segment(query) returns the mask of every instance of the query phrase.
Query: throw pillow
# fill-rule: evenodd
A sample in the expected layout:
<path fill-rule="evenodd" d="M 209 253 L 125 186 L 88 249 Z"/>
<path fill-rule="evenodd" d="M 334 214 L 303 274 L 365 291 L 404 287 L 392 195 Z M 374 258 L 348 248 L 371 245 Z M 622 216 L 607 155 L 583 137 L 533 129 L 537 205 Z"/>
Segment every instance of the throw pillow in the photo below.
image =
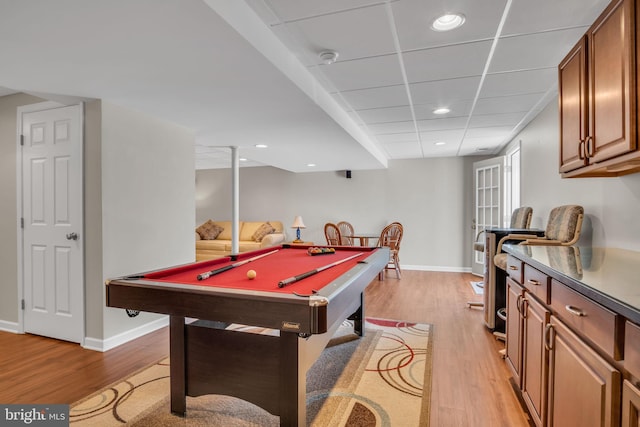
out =
<path fill-rule="evenodd" d="M 273 233 L 276 229 L 268 222 L 266 222 L 261 225 L 255 232 L 252 237 L 253 240 L 257 242 L 261 242 L 264 237 L 269 234 Z"/>
<path fill-rule="evenodd" d="M 214 240 L 224 229 L 218 225 L 215 224 L 210 220 L 207 221 L 196 229 L 196 230 L 203 240 Z"/>

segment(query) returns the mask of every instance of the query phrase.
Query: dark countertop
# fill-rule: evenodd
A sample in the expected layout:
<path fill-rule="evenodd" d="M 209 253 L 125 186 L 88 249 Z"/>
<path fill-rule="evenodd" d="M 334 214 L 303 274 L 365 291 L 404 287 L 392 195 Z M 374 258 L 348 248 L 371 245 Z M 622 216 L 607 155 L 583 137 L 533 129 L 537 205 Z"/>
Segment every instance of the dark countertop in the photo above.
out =
<path fill-rule="evenodd" d="M 532 266 L 587 297 L 639 324 L 640 324 L 640 252 L 613 248 L 582 247 L 572 246 L 535 246 L 509 244 L 503 246 L 504 251 Z"/>

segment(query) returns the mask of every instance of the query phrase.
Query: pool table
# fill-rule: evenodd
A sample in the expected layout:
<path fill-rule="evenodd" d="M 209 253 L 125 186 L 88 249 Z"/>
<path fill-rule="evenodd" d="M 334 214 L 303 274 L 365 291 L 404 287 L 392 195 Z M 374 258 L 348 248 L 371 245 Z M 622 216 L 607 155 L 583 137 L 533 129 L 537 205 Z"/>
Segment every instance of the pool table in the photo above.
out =
<path fill-rule="evenodd" d="M 170 340 L 171 412 L 180 415 L 186 414 L 186 396 L 198 396 L 208 394 L 224 394 L 249 401 L 280 417 L 281 426 L 306 425 L 306 372 L 320 354 L 339 325 L 347 318 L 354 320 L 354 333 L 363 335 L 364 290 L 389 261 L 389 248 L 333 247 L 334 253 L 309 255 L 309 246 L 285 244 L 252 252 L 106 280 L 106 306 L 170 315 Z M 267 335 L 228 329 L 230 324 L 250 325 L 271 330 Z M 278 283 L 307 272 L 317 272 L 279 288 Z M 223 272 L 198 281 L 198 275 L 225 267 Z M 250 279 L 247 274 L 250 269 L 256 271 L 256 278 Z"/>

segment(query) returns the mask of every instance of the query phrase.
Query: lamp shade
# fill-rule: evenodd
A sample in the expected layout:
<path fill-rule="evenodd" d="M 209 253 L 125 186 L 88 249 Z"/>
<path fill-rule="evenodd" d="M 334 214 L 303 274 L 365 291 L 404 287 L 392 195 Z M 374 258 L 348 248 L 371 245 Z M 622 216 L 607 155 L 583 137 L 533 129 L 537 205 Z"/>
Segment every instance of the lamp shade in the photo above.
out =
<path fill-rule="evenodd" d="M 304 224 L 301 216 L 296 216 L 292 225 L 291 228 L 306 228 Z"/>

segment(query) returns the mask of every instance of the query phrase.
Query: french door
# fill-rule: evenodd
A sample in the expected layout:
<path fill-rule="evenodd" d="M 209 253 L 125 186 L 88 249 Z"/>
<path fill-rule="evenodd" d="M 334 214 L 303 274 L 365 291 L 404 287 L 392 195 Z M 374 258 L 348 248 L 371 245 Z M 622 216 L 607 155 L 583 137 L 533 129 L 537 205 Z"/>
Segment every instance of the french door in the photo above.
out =
<path fill-rule="evenodd" d="M 503 204 L 504 192 L 503 188 L 505 159 L 501 156 L 474 163 L 473 167 L 474 171 L 474 191 L 475 195 L 474 199 L 473 242 L 477 239 L 484 241 L 484 230 L 493 227 L 501 227 L 503 224 Z M 483 275 L 484 269 L 484 254 L 474 249 L 471 244 L 472 256 L 472 274 Z"/>

